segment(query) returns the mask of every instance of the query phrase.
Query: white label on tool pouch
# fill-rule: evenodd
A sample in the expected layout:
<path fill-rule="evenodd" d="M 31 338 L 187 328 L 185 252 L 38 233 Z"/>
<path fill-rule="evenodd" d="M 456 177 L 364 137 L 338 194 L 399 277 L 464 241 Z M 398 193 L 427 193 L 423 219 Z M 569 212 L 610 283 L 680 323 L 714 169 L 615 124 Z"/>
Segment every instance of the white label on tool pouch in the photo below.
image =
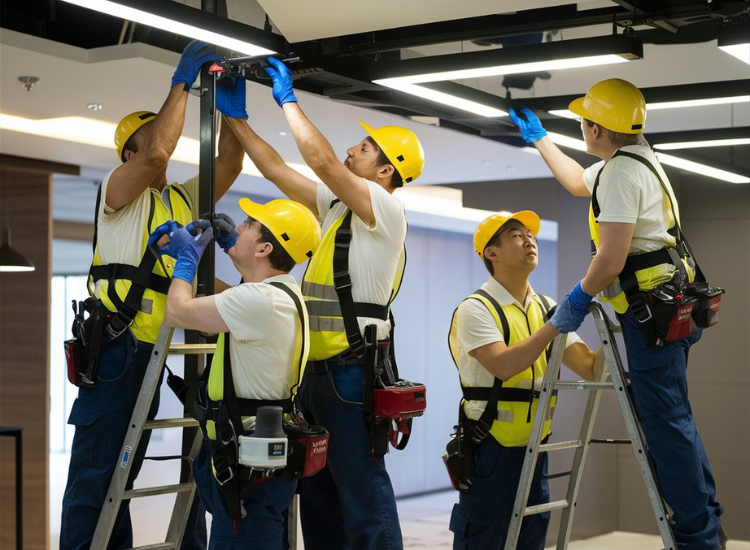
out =
<path fill-rule="evenodd" d="M 126 445 L 120 465 L 121 468 L 126 468 L 129 460 L 130 455 L 132 451 L 132 447 Z"/>

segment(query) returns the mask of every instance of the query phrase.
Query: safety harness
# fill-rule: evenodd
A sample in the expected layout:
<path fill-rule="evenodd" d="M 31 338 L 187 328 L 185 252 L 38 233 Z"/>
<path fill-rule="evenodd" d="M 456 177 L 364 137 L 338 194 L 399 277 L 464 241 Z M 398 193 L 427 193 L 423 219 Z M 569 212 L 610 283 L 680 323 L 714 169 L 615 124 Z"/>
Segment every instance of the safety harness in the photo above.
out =
<path fill-rule="evenodd" d="M 390 299 L 386 305 L 358 302 L 354 302 L 352 294 L 352 283 L 349 271 L 349 253 L 352 236 L 351 223 L 353 212 L 348 210 L 335 234 L 333 258 L 333 280 L 339 303 L 349 349 L 364 366 L 363 415 L 367 426 L 371 456 L 379 457 L 387 454 L 389 441 L 398 450 L 404 449 L 408 443 L 411 431 L 411 421 L 414 416 L 420 416 L 426 408 L 425 391 L 424 385 L 400 379 L 395 359 L 394 344 L 394 333 L 395 321 L 389 306 L 400 287 L 401 280 L 394 284 Z M 387 341 L 377 341 L 377 327 L 373 324 L 365 328 L 365 338 L 360 331 L 358 317 L 376 318 L 385 321 L 390 319 L 390 335 Z M 331 203 L 332 207 L 340 199 L 336 199 Z M 383 409 L 394 409 L 388 412 Z"/>
<path fill-rule="evenodd" d="M 623 156 L 641 163 L 651 171 L 659 182 L 665 195 L 668 199 L 675 224 L 667 232 L 675 238 L 676 245 L 640 254 L 629 255 L 618 278 L 620 287 L 634 316 L 637 320 L 644 336 L 649 346 L 658 345 L 667 338 L 660 325 L 665 324 L 668 328 L 672 319 L 671 315 L 668 319 L 656 319 L 654 314 L 655 306 L 652 293 L 641 291 L 635 272 L 664 264 L 672 265 L 677 269 L 672 281 L 665 289 L 670 295 L 670 299 L 676 307 L 672 313 L 678 313 L 680 307 L 674 300 L 682 300 L 682 291 L 687 289 L 690 282 L 683 258 L 694 266 L 695 274 L 694 279 L 695 285 L 690 285 L 692 291 L 700 292 L 702 296 L 710 294 L 709 298 L 713 299 L 725 291 L 714 287 L 709 287 L 686 238 L 681 230 L 672 198 L 660 174 L 649 160 L 639 155 L 619 150 L 611 157 Z M 592 209 L 594 217 L 597 220 L 601 212 L 596 194 L 603 167 L 597 175 L 592 191 Z M 596 254 L 596 244 L 592 239 L 591 244 L 592 256 Z M 691 307 L 683 321 L 689 320 L 691 311 L 695 308 Z"/>
<path fill-rule="evenodd" d="M 455 489 L 466 493 L 470 492 L 472 483 L 473 447 L 482 443 L 487 437 L 498 414 L 498 403 L 502 401 L 509 402 L 528 402 L 529 406 L 526 422 L 530 422 L 533 400 L 539 398 L 539 391 L 534 390 L 534 381 L 532 376 L 531 388 L 517 388 L 503 387 L 503 381 L 495 376 L 492 387 L 471 387 L 461 384 L 463 398 L 459 404 L 458 422 L 452 438 L 446 446 L 446 452 L 443 456 L 451 481 Z M 491 304 L 499 320 L 499 328 L 505 342 L 511 342 L 511 333 L 506 314 L 498 302 L 487 292 L 480 288 L 467 298 L 479 301 L 489 309 Z M 467 417 L 463 404 L 468 401 L 486 401 L 486 405 L 479 419 L 474 421 Z M 545 317 L 550 315 L 550 304 L 545 296 L 537 294 L 536 297 Z M 449 334 L 449 347 L 457 369 L 457 352 Z M 544 351 L 548 362 L 551 355 L 553 343 L 551 342 Z M 450 326 L 454 326 L 458 308 L 454 312 Z"/>
<path fill-rule="evenodd" d="M 300 299 L 288 286 L 279 282 L 270 282 L 269 284 L 285 292 L 294 302 L 300 321 L 302 338 L 298 363 L 298 376 L 288 398 L 276 400 L 264 399 L 250 399 L 237 397 L 233 380 L 229 344 L 231 336 L 229 332 L 224 333 L 218 338 L 223 351 L 222 372 L 212 372 L 214 367 L 209 363 L 198 382 L 196 398 L 193 408 L 193 416 L 199 423 L 205 440 L 210 441 L 212 466 L 215 478 L 221 489 L 230 516 L 235 519 L 243 518 L 242 501 L 249 499 L 259 484 L 270 478 L 247 466 L 241 465 L 239 461 L 239 436 L 248 434 L 244 428 L 242 417 L 257 416 L 258 407 L 271 406 L 281 407 L 284 413 L 296 417 L 293 401 L 306 360 L 305 349 L 308 329 Z M 222 391 L 219 399 L 212 399 L 209 389 L 212 380 L 219 375 L 222 380 Z M 275 473 L 276 477 L 282 477 L 282 470 Z"/>

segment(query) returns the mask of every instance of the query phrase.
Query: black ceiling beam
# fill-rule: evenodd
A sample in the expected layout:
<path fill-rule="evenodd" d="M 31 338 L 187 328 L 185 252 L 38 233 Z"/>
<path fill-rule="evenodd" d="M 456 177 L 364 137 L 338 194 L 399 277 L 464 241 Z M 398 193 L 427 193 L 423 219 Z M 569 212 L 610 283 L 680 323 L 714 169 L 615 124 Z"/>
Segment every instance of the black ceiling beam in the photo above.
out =
<path fill-rule="evenodd" d="M 524 34 L 603 24 L 616 24 L 620 26 L 630 26 L 674 19 L 685 19 L 712 14 L 720 9 L 722 2 L 707 3 L 703 0 L 686 0 L 679 5 L 640 14 L 621 7 L 612 7 L 578 11 L 576 5 L 569 5 L 523 11 L 512 14 L 498 14 L 363 33 L 338 37 L 327 42 L 328 53 L 335 53 L 339 55 L 378 54 L 407 48 L 461 41 L 486 40 Z"/>

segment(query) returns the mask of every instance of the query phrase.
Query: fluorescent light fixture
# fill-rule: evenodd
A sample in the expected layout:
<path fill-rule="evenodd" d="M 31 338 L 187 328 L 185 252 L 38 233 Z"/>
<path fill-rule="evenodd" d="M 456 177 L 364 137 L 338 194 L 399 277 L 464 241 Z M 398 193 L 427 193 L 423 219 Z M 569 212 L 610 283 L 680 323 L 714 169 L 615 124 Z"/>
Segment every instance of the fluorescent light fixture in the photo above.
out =
<path fill-rule="evenodd" d="M 570 148 L 581 151 L 586 151 L 586 145 L 584 141 L 580 139 L 572 138 L 568 136 L 561 134 L 553 132 L 548 131 L 547 135 L 552 141 L 558 145 Z"/>
<path fill-rule="evenodd" d="M 745 103 L 750 102 L 750 95 L 711 98 L 677 101 L 646 103 L 647 112 L 656 110 L 682 108 L 689 108 L 724 104 Z M 563 118 L 574 119 L 580 118 L 566 108 L 561 110 L 550 110 L 549 113 Z"/>
<path fill-rule="evenodd" d="M 129 0 L 125 1 L 101 0 L 62 0 L 68 3 L 141 24 L 220 46 L 249 56 L 274 54 L 274 51 L 247 41 L 247 36 L 254 31 L 257 37 L 262 32 L 248 26 L 168 0 Z M 240 36 L 246 39 L 235 38 Z"/>
<path fill-rule="evenodd" d="M 486 117 L 495 117 L 508 116 L 507 112 L 499 109 L 443 92 L 414 84 L 391 82 L 387 79 L 373 82 L 402 92 L 456 108 L 475 114 Z"/>
<path fill-rule="evenodd" d="M 705 176 L 714 178 L 737 184 L 743 184 L 750 183 L 750 178 L 727 171 L 677 157 L 672 156 L 664 153 L 656 152 L 656 155 L 660 163 L 678 168 Z"/>
<path fill-rule="evenodd" d="M 725 52 L 750 65 L 750 24 L 744 23 L 735 25 L 720 27 L 718 35 L 718 47 Z"/>
<path fill-rule="evenodd" d="M 750 145 L 750 138 L 735 138 L 731 139 L 720 139 L 712 140 L 692 141 L 665 143 L 654 144 L 654 149 L 665 150 L 673 150 L 697 148 L 716 147 L 746 145 Z"/>
<path fill-rule="evenodd" d="M 458 54 L 414 58 L 400 61 L 396 64 L 385 64 L 378 68 L 373 82 L 391 87 L 407 84 L 418 84 L 534 72 L 569 69 L 616 63 L 642 58 L 643 54 L 642 41 L 622 34 L 602 37 L 561 41 Z"/>
<path fill-rule="evenodd" d="M 374 83 L 392 87 L 396 85 L 415 84 L 473 78 L 479 78 L 523 73 L 527 73 L 604 65 L 626 62 L 628 60 L 613 54 L 590 56 L 576 58 L 501 65 L 488 67 L 422 74 L 386 79 L 375 80 Z"/>

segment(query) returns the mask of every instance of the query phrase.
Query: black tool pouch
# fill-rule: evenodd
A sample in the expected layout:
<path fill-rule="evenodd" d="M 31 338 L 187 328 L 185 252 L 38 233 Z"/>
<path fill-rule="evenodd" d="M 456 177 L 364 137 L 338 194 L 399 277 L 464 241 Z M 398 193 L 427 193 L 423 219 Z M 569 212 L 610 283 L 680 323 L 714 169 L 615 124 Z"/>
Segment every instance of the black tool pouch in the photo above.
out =
<path fill-rule="evenodd" d="M 466 417 L 461 403 L 459 414 L 459 422 L 454 427 L 454 432 L 446 446 L 446 451 L 442 456 L 453 488 L 460 492 L 467 494 L 471 492 L 473 460 L 472 428 L 473 422 L 469 421 Z"/>
<path fill-rule="evenodd" d="M 102 348 L 105 341 L 105 330 L 113 314 L 106 308 L 98 298 L 90 297 L 83 301 L 73 301 L 72 305 L 75 315 L 72 328 L 73 338 L 64 342 L 68 380 L 77 387 L 91 388 L 95 386 L 98 366 Z"/>

